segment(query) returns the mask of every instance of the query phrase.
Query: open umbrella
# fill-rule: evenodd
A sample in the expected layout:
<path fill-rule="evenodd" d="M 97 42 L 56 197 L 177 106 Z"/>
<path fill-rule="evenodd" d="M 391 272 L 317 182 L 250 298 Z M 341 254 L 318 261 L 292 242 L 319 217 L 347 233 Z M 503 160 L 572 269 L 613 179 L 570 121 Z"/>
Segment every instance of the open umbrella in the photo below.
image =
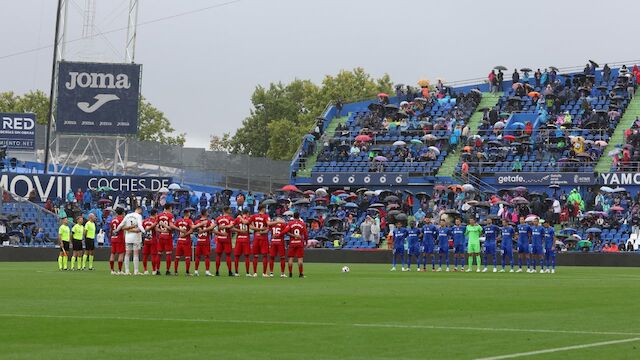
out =
<path fill-rule="evenodd" d="M 506 71 L 507 69 L 506 67 L 501 65 L 497 65 L 496 67 L 495 65 L 493 69 L 497 70 Z"/>
<path fill-rule="evenodd" d="M 433 152 L 437 155 L 440 155 L 440 151 L 437 147 L 433 146 L 429 146 L 431 147 L 428 147 L 428 150 Z"/>
<path fill-rule="evenodd" d="M 327 209 L 327 207 L 323 206 L 315 206 L 311 209 L 317 211 L 326 211 Z"/>
<path fill-rule="evenodd" d="M 527 192 L 528 190 L 526 187 L 522 186 L 518 186 L 516 187 L 510 188 L 509 191 L 517 192 L 522 193 Z"/>
<path fill-rule="evenodd" d="M 390 97 L 389 96 L 388 94 L 384 93 L 379 93 L 378 92 L 377 97 L 386 98 Z"/>
<path fill-rule="evenodd" d="M 557 67 L 553 66 L 549 66 L 549 69 L 553 71 L 558 72 L 559 70 Z"/>
<path fill-rule="evenodd" d="M 348 208 L 358 208 L 358 205 L 354 203 L 350 202 L 343 205 L 345 206 L 343 207 Z"/>
<path fill-rule="evenodd" d="M 523 68 L 521 68 L 520 71 L 523 72 L 531 72 L 532 70 L 532 69 L 525 67 Z"/>
<path fill-rule="evenodd" d="M 516 197 L 511 200 L 512 205 L 513 204 L 519 205 L 524 204 L 529 204 L 529 201 L 526 199 L 522 197 Z"/>
<path fill-rule="evenodd" d="M 384 107 L 382 104 L 378 103 L 372 103 L 368 105 L 368 109 L 372 111 L 381 111 L 385 108 Z"/>
<path fill-rule="evenodd" d="M 621 187 L 617 187 L 611 190 L 613 191 L 611 192 L 615 193 L 626 192 L 627 190 L 625 188 Z"/>
<path fill-rule="evenodd" d="M 430 81 L 426 79 L 421 79 L 416 83 L 421 87 L 428 87 L 430 85 Z"/>
<path fill-rule="evenodd" d="M 368 206 L 371 208 L 384 208 L 385 206 L 384 204 L 380 203 L 375 203 Z"/>
<path fill-rule="evenodd" d="M 595 140 L 595 145 L 602 147 L 604 147 L 608 145 L 609 144 L 605 141 L 601 140 L 597 140 L 596 142 Z"/>
<path fill-rule="evenodd" d="M 531 214 L 529 215 L 525 218 L 525 222 L 532 222 L 539 218 L 538 216 L 534 214 Z"/>
<path fill-rule="evenodd" d="M 267 206 L 276 204 L 277 202 L 276 200 L 269 198 L 260 202 L 260 204 L 265 205 Z"/>
<path fill-rule="evenodd" d="M 389 210 L 394 209 L 396 209 L 400 207 L 400 205 L 392 203 L 390 204 L 388 204 L 386 208 Z"/>
<path fill-rule="evenodd" d="M 406 142 L 399 140 L 397 141 L 396 141 L 391 145 L 396 146 L 405 146 L 406 144 Z"/>
<path fill-rule="evenodd" d="M 424 198 L 430 198 L 432 197 L 425 192 L 418 192 L 415 194 L 419 199 Z"/>
<path fill-rule="evenodd" d="M 422 139 L 426 141 L 432 141 L 437 139 L 437 137 L 435 135 L 431 134 L 427 134 L 423 136 Z"/>
<path fill-rule="evenodd" d="M 373 160 L 381 162 L 386 162 L 387 160 L 387 158 L 383 156 L 377 156 L 373 158 L 375 159 Z"/>
<path fill-rule="evenodd" d="M 98 204 L 104 205 L 105 204 L 110 204 L 113 202 L 109 199 L 100 199 L 99 201 L 98 199 Z"/>
<path fill-rule="evenodd" d="M 624 210 L 625 209 L 620 206 L 613 206 L 608 210 L 613 211 L 619 212 L 624 211 Z"/>
<path fill-rule="evenodd" d="M 592 242 L 588 240 L 580 240 L 579 242 L 578 240 L 577 247 L 580 248 L 591 248 L 592 244 Z"/>
<path fill-rule="evenodd" d="M 512 89 L 514 90 L 518 89 L 518 88 L 523 86 L 523 84 L 518 82 L 517 82 L 512 85 Z"/>
<path fill-rule="evenodd" d="M 284 191 L 296 192 L 301 191 L 294 185 L 290 184 L 282 187 L 281 190 Z"/>
<path fill-rule="evenodd" d="M 300 199 L 294 202 L 293 201 L 293 205 L 306 205 L 310 204 L 310 200 L 308 199 L 303 199 L 305 198 L 301 199 Z"/>
<path fill-rule="evenodd" d="M 421 145 L 423 144 L 421 140 L 417 139 L 412 139 L 410 142 L 411 144 L 416 145 Z"/>
<path fill-rule="evenodd" d="M 158 191 L 158 193 L 165 193 L 165 194 L 169 192 L 169 191 L 170 190 L 165 187 L 161 187 Z"/>
<path fill-rule="evenodd" d="M 560 187 L 560 185 L 556 184 L 552 184 L 548 186 L 548 188 L 555 189 L 559 189 Z"/>
<path fill-rule="evenodd" d="M 327 192 L 326 189 L 322 188 L 317 188 L 315 192 L 316 196 L 322 197 L 327 196 Z"/>
<path fill-rule="evenodd" d="M 476 190 L 474 186 L 470 184 L 466 184 L 462 185 L 462 187 L 465 192 L 471 192 L 475 190 Z"/>
<path fill-rule="evenodd" d="M 362 134 L 355 137 L 355 140 L 361 142 L 368 142 L 372 140 L 370 136 Z"/>
<path fill-rule="evenodd" d="M 435 185 L 433 189 L 437 191 L 442 191 L 446 190 L 446 187 L 443 185 Z"/>
<path fill-rule="evenodd" d="M 506 135 L 502 138 L 505 140 L 510 141 L 515 141 L 515 136 L 511 135 Z"/>
<path fill-rule="evenodd" d="M 173 183 L 168 186 L 169 191 L 170 190 L 176 190 L 180 189 L 180 185 L 176 183 Z"/>
<path fill-rule="evenodd" d="M 407 221 L 408 218 L 406 214 L 402 213 L 395 215 L 395 221 Z"/>
<path fill-rule="evenodd" d="M 594 61 L 590 59 L 589 58 L 589 62 L 596 68 L 600 67 L 599 66 L 599 64 Z"/>
<path fill-rule="evenodd" d="M 588 233 L 601 233 L 602 231 L 601 229 L 597 228 L 589 228 L 585 231 Z"/>
<path fill-rule="evenodd" d="M 384 201 L 388 203 L 391 202 L 399 202 L 400 200 L 397 196 L 393 195 L 389 195 L 384 198 Z"/>

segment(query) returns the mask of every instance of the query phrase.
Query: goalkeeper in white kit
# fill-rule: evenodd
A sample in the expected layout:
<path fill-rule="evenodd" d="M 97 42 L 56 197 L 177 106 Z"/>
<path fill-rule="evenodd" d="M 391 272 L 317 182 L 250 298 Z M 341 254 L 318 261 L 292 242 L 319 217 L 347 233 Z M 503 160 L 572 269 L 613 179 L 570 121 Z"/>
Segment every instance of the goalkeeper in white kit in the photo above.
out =
<path fill-rule="evenodd" d="M 125 275 L 130 275 L 129 262 L 132 252 L 133 254 L 133 259 L 134 275 L 142 275 L 139 271 L 139 254 L 142 244 L 142 236 L 145 235 L 145 230 L 143 226 L 142 212 L 142 208 L 138 206 L 135 211 L 126 215 L 120 225 L 118 226 L 117 231 L 125 231 L 125 243 L 126 249 L 124 262 L 125 270 Z"/>

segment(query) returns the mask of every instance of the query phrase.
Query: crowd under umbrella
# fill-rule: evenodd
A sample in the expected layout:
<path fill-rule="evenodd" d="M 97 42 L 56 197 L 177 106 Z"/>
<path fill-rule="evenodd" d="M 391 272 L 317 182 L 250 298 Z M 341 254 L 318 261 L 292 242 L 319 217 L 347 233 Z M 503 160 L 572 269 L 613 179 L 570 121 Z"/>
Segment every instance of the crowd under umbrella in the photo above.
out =
<path fill-rule="evenodd" d="M 168 189 L 173 191 L 178 190 L 180 189 L 180 185 L 176 183 L 173 183 L 168 186 Z"/>

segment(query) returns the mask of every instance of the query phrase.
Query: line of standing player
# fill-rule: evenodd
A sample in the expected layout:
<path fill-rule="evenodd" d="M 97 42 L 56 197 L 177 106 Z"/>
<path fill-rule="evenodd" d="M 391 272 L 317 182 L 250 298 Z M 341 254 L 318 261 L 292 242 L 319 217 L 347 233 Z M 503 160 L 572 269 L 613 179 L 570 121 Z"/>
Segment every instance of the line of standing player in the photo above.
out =
<path fill-rule="evenodd" d="M 151 209 L 150 217 L 144 220 L 143 225 L 148 234 L 144 237 L 143 250 L 143 260 L 144 274 L 149 274 L 147 263 L 151 257 L 151 274 L 160 275 L 161 257 L 165 254 L 166 264 L 165 275 L 178 275 L 178 271 L 180 259 L 184 259 L 186 275 L 190 275 L 190 268 L 193 249 L 192 234 L 196 234 L 197 240 L 195 247 L 195 276 L 199 275 L 200 260 L 204 259 L 206 276 L 214 276 L 210 271 L 211 244 L 212 236 L 215 240 L 215 275 L 219 276 L 219 271 L 223 254 L 226 261 L 229 276 L 239 276 L 239 258 L 244 255 L 246 276 L 258 277 L 258 259 L 262 257 L 262 277 L 273 277 L 274 259 L 279 256 L 281 277 L 285 277 L 285 258 L 289 260 L 289 277 L 293 276 L 293 261 L 296 257 L 298 261 L 299 276 L 303 278 L 303 266 L 304 248 L 308 239 L 307 226 L 295 213 L 291 221 L 287 222 L 279 217 L 272 221 L 267 213 L 265 207 L 261 205 L 257 214 L 251 215 L 245 210 L 234 219 L 231 215 L 231 209 L 227 207 L 223 209 L 223 214 L 215 219 L 210 219 L 206 210 L 201 211 L 199 218 L 194 221 L 190 218 L 194 209 L 184 209 L 182 218 L 175 219 L 170 205 L 166 205 L 161 213 Z M 121 232 L 111 236 L 111 253 L 110 264 L 112 274 L 120 274 L 122 270 L 124 236 Z M 110 225 L 111 231 L 117 229 L 123 218 L 123 212 L 120 208 Z M 174 247 L 173 237 L 174 232 L 178 234 L 173 263 L 173 272 L 171 272 L 172 258 Z M 114 270 L 114 263 L 118 257 L 119 272 Z M 253 275 L 250 271 L 250 260 L 253 256 Z M 232 248 L 233 233 L 236 235 L 235 247 Z M 235 262 L 232 272 L 232 249 Z M 253 231 L 253 242 L 249 241 Z M 288 246 L 285 245 L 288 237 Z"/>
<path fill-rule="evenodd" d="M 421 227 L 411 222 L 407 228 L 402 222 L 398 222 L 393 232 L 393 239 L 394 243 L 392 272 L 396 270 L 397 261 L 401 259 L 402 271 L 410 271 L 412 260 L 415 259 L 418 266 L 418 271 L 427 271 L 427 260 L 431 258 L 431 271 L 442 271 L 443 261 L 446 265 L 445 271 L 450 271 L 450 262 L 449 257 L 450 243 L 452 239 L 454 254 L 454 267 L 452 271 L 464 271 L 465 257 L 468 262 L 467 272 L 472 271 L 473 260 L 476 259 L 477 272 L 486 272 L 489 258 L 493 260 L 493 272 L 498 272 L 498 240 L 500 243 L 500 250 L 502 261 L 500 272 L 504 272 L 508 260 L 511 268 L 508 272 L 523 272 L 522 265 L 526 263 L 526 272 L 531 273 L 537 272 L 536 267 L 540 264 L 540 273 L 555 273 L 555 230 L 548 220 L 541 225 L 539 219 L 534 219 L 531 224 L 526 223 L 524 217 L 520 217 L 519 222 L 514 228 L 508 220 L 503 220 L 501 228 L 493 223 L 491 219 L 487 219 L 483 227 L 476 225 L 474 219 L 470 219 L 467 225 L 462 224 L 461 219 L 457 217 L 452 227 L 444 220 L 440 220 L 439 226 L 432 224 L 431 219 L 427 217 Z M 514 270 L 513 245 L 515 236 L 517 236 L 518 270 Z M 484 257 L 484 267 L 481 271 L 482 261 L 480 257 L 479 234 L 485 234 L 485 239 L 482 253 Z M 409 250 L 405 252 L 405 242 Z M 436 269 L 436 258 L 439 264 Z M 459 270 L 458 265 L 460 261 L 461 266 Z"/>

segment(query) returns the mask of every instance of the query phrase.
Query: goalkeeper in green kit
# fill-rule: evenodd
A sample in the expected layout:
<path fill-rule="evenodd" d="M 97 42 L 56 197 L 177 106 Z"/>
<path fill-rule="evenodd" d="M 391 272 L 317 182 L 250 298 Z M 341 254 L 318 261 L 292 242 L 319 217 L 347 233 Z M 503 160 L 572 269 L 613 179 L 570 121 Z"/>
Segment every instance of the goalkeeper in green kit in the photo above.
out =
<path fill-rule="evenodd" d="M 468 272 L 472 271 L 473 259 L 475 256 L 477 267 L 477 272 L 480 272 L 481 263 L 480 252 L 480 236 L 483 230 L 481 226 L 476 223 L 475 217 L 469 218 L 469 223 L 466 227 L 465 235 L 467 235 L 468 239 L 468 267 L 466 271 Z"/>

